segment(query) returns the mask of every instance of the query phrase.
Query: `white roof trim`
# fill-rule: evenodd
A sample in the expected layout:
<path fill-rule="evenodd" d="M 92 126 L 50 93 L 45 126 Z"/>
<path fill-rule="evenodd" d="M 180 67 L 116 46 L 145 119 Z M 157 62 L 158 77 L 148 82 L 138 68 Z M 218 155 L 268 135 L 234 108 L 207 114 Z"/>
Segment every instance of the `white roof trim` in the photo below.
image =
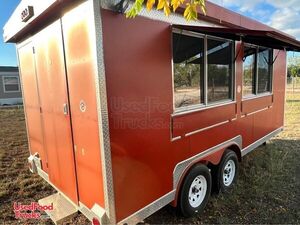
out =
<path fill-rule="evenodd" d="M 15 10 L 14 12 L 6 24 L 3 29 L 4 30 L 3 37 L 5 42 L 7 42 L 11 39 L 17 34 L 21 31 L 50 7 L 55 3 L 59 1 L 60 0 L 22 0 Z M 28 21 L 24 22 L 23 22 L 21 17 L 22 13 L 28 6 L 32 6 L 33 7 L 34 15 Z"/>

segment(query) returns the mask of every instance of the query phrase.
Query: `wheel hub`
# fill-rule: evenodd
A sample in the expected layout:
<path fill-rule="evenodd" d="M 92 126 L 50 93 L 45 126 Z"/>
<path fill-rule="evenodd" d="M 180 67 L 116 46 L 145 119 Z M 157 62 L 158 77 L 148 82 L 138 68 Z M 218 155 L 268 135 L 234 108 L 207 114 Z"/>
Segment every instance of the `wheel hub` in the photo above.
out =
<path fill-rule="evenodd" d="M 199 176 L 197 176 L 193 181 L 190 187 L 189 194 L 189 202 L 192 207 L 196 208 L 200 206 L 204 199 L 207 191 L 207 182 L 205 177 L 201 175 Z"/>
<path fill-rule="evenodd" d="M 223 172 L 223 182 L 225 186 L 230 186 L 232 183 L 234 179 L 236 170 L 236 166 L 234 161 L 232 160 L 228 160 L 228 161 L 225 165 Z"/>

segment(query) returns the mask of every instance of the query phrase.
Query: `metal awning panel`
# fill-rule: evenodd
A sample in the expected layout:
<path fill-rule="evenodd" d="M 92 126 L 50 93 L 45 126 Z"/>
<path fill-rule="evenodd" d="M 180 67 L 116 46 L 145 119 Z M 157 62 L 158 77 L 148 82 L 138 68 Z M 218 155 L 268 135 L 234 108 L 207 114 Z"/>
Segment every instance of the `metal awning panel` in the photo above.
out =
<path fill-rule="evenodd" d="M 270 48 L 291 51 L 296 51 L 300 52 L 300 41 L 287 35 L 285 35 L 279 32 L 271 30 L 254 30 L 235 28 L 227 28 L 211 27 L 197 26 L 175 25 L 171 25 L 175 28 L 182 30 L 186 30 L 203 34 L 221 37 L 223 38 L 246 42 L 251 44 L 264 46 Z"/>

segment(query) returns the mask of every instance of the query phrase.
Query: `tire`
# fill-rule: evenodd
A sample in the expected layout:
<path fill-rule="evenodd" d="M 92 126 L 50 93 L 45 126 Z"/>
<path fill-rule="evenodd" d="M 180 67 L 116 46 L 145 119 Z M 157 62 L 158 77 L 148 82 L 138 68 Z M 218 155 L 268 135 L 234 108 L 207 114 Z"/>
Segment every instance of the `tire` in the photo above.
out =
<path fill-rule="evenodd" d="M 214 191 L 218 193 L 223 192 L 227 192 L 232 189 L 237 179 L 238 175 L 238 168 L 239 170 L 238 160 L 237 156 L 235 152 L 229 149 L 228 148 L 225 152 L 219 165 L 213 169 L 213 186 Z"/>
<path fill-rule="evenodd" d="M 180 213 L 185 217 L 190 217 L 203 211 L 209 199 L 211 191 L 212 183 L 211 175 L 209 170 L 206 166 L 201 164 L 197 164 L 192 168 L 186 176 L 182 184 L 179 197 L 179 203 L 177 207 Z"/>

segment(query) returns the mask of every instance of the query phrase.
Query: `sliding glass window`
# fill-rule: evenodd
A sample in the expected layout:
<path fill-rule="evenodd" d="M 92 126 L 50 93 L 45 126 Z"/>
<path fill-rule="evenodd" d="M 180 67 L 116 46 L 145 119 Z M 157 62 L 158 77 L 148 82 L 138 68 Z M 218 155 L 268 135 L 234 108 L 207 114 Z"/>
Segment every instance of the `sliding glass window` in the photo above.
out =
<path fill-rule="evenodd" d="M 272 71 L 272 67 L 271 67 L 273 59 L 272 61 L 272 57 L 273 57 L 271 50 L 266 48 L 259 47 L 258 50 L 258 74 L 257 78 L 258 82 L 258 94 L 267 92 L 271 92 L 271 85 Z"/>
<path fill-rule="evenodd" d="M 175 108 L 179 108 L 192 106 L 202 104 L 204 103 L 204 39 L 200 37 L 190 35 L 174 33 L 173 36 L 173 56 L 174 78 L 174 92 Z"/>
<path fill-rule="evenodd" d="M 243 97 L 247 97 L 259 94 L 270 93 L 272 92 L 272 77 L 273 53 L 273 49 L 265 48 L 266 47 L 251 46 L 246 43 L 244 47 L 243 70 Z"/>
<path fill-rule="evenodd" d="M 174 30 L 173 35 L 173 49 L 174 99 L 175 110 L 180 110 L 193 109 L 198 107 L 202 107 L 219 102 L 224 102 L 229 100 L 233 100 L 233 80 L 233 59 L 234 43 L 235 42 L 219 38 L 209 37 L 196 33 L 186 31 Z"/>
<path fill-rule="evenodd" d="M 244 55 L 243 62 L 244 60 L 243 67 L 243 96 L 255 95 L 256 79 L 255 75 L 256 73 L 256 48 L 254 48 L 250 46 L 245 45 L 244 50 Z"/>
<path fill-rule="evenodd" d="M 207 93 L 208 103 L 221 102 L 219 101 L 229 100 L 233 99 L 232 85 L 233 79 L 233 45 L 232 41 L 208 38 L 207 43 L 207 68 L 208 88 Z"/>

